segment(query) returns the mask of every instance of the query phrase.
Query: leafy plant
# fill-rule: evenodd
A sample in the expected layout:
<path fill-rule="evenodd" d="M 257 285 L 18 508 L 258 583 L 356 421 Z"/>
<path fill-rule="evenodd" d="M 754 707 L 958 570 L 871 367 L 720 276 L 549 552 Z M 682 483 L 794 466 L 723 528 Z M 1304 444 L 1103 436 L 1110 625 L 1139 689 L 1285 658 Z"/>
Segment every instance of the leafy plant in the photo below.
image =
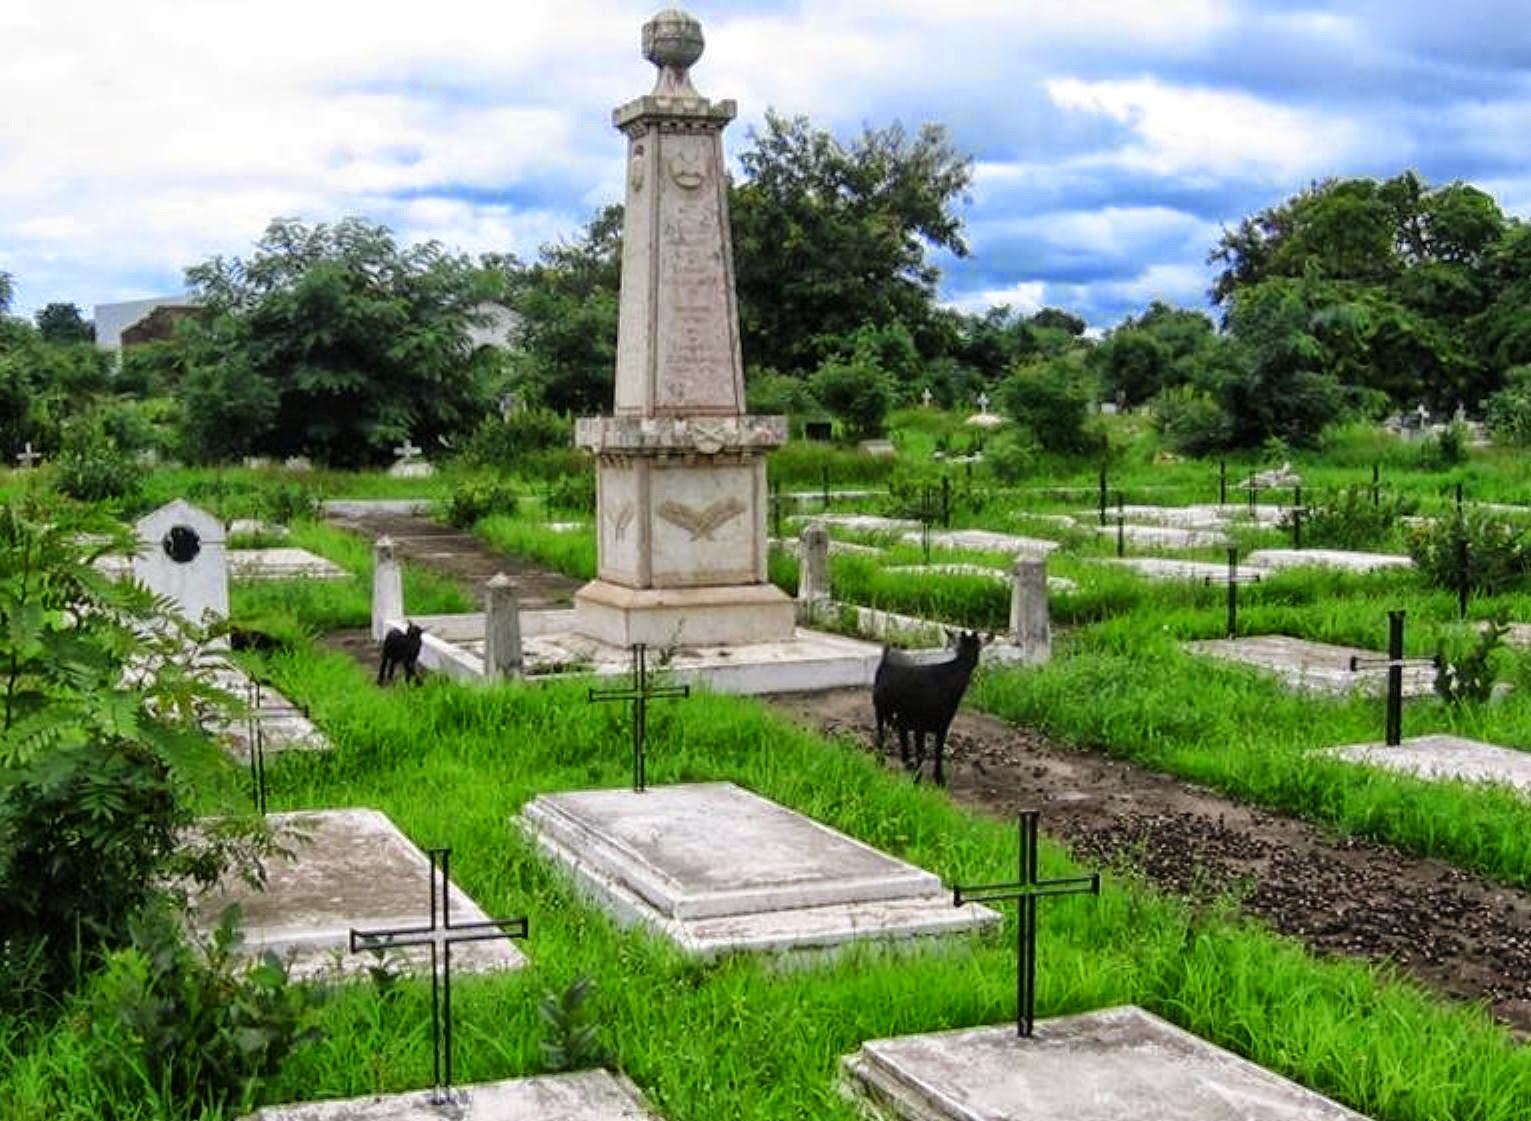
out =
<path fill-rule="evenodd" d="M 326 995 L 320 987 L 293 983 L 284 962 L 269 949 L 252 962 L 240 958 L 240 913 L 237 905 L 227 908 L 208 939 L 188 944 L 171 909 L 154 909 L 133 923 L 131 944 L 113 953 L 90 987 L 88 1033 L 97 1046 L 93 1056 L 97 1075 L 117 1088 L 114 1101 L 134 1103 L 137 1089 L 149 1084 L 174 1101 L 200 1101 L 214 1107 L 249 1103 L 258 1080 L 270 1074 L 296 1049 L 323 1037 L 313 1021 Z"/>
<path fill-rule="evenodd" d="M 586 1069 L 603 1065 L 609 1061 L 607 1051 L 598 1039 L 599 1025 L 595 1018 L 592 1004 L 595 988 L 593 980 L 583 976 L 576 979 L 560 993 L 547 993 L 539 1005 L 539 1013 L 548 1032 L 540 1043 L 544 1065 L 549 1071 L 558 1072 Z"/>
<path fill-rule="evenodd" d="M 517 495 L 510 485 L 497 480 L 467 479 L 454 486 L 445 503 L 444 513 L 448 522 L 459 529 L 470 528 L 481 519 L 492 514 L 514 515 L 517 507 Z"/>
<path fill-rule="evenodd" d="M 192 822 L 189 793 L 195 786 L 209 787 L 225 772 L 226 761 L 199 728 L 200 717 L 226 709 L 228 698 L 213 686 L 201 660 L 200 633 L 176 617 L 172 605 L 131 580 L 111 581 L 91 563 L 108 552 L 128 552 L 132 546 L 120 523 L 70 503 L 29 493 L 0 506 L 0 955 L 35 958 L 44 988 L 62 989 L 74 974 L 71 961 L 123 943 L 133 918 L 178 875 L 205 881 L 217 875 L 233 850 L 218 840 L 182 842 L 181 835 Z"/>
<path fill-rule="evenodd" d="M 108 428 L 105 416 L 98 411 L 77 418 L 66 427 L 62 445 L 56 460 L 57 474 L 56 485 L 63 494 L 82 501 L 93 502 L 131 497 L 138 489 L 140 476 L 126 450 Z"/>
<path fill-rule="evenodd" d="M 1531 571 L 1531 533 L 1502 518 L 1469 507 L 1439 522 L 1411 529 L 1407 539 L 1408 551 L 1427 581 L 1437 587 L 1455 590 L 1464 584 L 1476 594 L 1491 595 L 1504 591 L 1520 583 Z"/>
<path fill-rule="evenodd" d="M 1396 493 L 1378 493 L 1375 503 L 1370 486 L 1358 485 L 1345 487 L 1315 502 L 1308 502 L 1302 521 L 1303 540 L 1311 546 L 1350 549 L 1375 549 L 1393 532 L 1401 517 L 1417 508 L 1417 502 Z"/>
<path fill-rule="evenodd" d="M 1481 703 L 1491 698 L 1497 675 L 1493 655 L 1504 646 L 1503 640 L 1509 628 L 1500 621 L 1491 621 L 1480 629 L 1471 646 L 1457 657 L 1451 657 L 1447 645 L 1443 644 L 1437 650 L 1438 671 L 1436 675 L 1435 690 L 1445 703 L 1458 707 L 1465 703 Z"/>

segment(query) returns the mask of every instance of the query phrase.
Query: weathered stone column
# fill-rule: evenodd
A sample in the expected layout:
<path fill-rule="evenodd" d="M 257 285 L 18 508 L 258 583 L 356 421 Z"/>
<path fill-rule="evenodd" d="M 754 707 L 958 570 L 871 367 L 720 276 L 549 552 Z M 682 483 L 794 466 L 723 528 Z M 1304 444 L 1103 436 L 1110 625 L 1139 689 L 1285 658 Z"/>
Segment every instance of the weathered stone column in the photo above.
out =
<path fill-rule="evenodd" d="M 798 550 L 799 562 L 798 616 L 801 622 L 810 623 L 830 600 L 829 564 L 829 533 L 821 523 L 811 522 L 801 531 Z"/>
<path fill-rule="evenodd" d="M 381 642 L 385 636 L 390 618 L 400 620 L 405 618 L 401 567 L 395 556 L 394 545 L 390 537 L 385 535 L 377 539 L 374 546 L 374 568 L 373 572 L 371 630 L 374 641 Z"/>
<path fill-rule="evenodd" d="M 488 581 L 485 587 L 485 627 L 486 643 L 484 657 L 485 676 L 492 679 L 520 675 L 523 668 L 523 657 L 519 621 L 519 598 L 515 583 L 505 573 L 498 573 Z"/>
<path fill-rule="evenodd" d="M 613 122 L 628 138 L 622 268 L 613 416 L 579 419 L 575 441 L 597 458 L 598 575 L 575 595 L 577 632 L 613 645 L 729 644 L 788 640 L 794 629 L 794 603 L 768 581 L 766 454 L 786 440 L 785 417 L 747 417 L 721 132 L 737 111 L 733 101 L 710 102 L 693 88 L 688 71 L 704 50 L 701 26 L 688 14 L 668 8 L 643 27 L 643 54 L 660 69 L 654 91 L 614 110 Z"/>
<path fill-rule="evenodd" d="M 1010 629 L 1012 643 L 1021 649 L 1030 660 L 1045 661 L 1050 657 L 1051 634 L 1047 590 L 1046 560 L 1041 558 L 1016 557 L 1011 571 L 1012 589 Z"/>

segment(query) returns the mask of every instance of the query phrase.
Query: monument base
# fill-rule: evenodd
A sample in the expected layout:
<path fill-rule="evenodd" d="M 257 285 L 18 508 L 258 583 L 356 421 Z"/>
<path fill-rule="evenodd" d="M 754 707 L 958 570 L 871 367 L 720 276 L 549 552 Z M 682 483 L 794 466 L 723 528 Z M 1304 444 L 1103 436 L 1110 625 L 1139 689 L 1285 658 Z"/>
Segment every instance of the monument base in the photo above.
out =
<path fill-rule="evenodd" d="M 577 633 L 621 649 L 640 643 L 656 647 L 750 644 L 791 641 L 795 628 L 795 602 L 772 584 L 762 584 L 696 588 L 634 589 L 595 579 L 574 594 Z"/>

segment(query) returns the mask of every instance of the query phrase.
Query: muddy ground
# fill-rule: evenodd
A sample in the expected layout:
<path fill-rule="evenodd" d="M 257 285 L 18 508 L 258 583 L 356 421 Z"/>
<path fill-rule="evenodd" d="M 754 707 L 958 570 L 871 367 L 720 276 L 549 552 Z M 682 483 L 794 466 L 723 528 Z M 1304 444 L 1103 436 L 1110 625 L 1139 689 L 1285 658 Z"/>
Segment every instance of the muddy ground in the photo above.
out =
<path fill-rule="evenodd" d="M 1035 732 L 981 714 L 961 712 L 950 730 L 946 771 L 950 792 L 956 802 L 989 815 L 1008 818 L 1025 809 L 1041 809 L 1043 831 L 1067 843 L 1079 859 L 1103 868 L 1121 864 L 1137 869 L 1162 889 L 1200 901 L 1219 891 L 1234 892 L 1245 912 L 1321 952 L 1390 961 L 1421 981 L 1457 997 L 1489 1001 L 1495 1015 L 1524 1038 L 1531 1038 L 1531 896 L 1493 884 L 1439 861 L 1418 859 L 1381 844 L 1335 836 L 1315 826 L 1240 803 L 1213 791 L 1161 775 L 1093 750 L 1066 748 Z M 857 689 L 771 698 L 805 724 L 876 750 L 869 690 Z M 887 744 L 888 766 L 899 766 L 892 736 Z"/>
<path fill-rule="evenodd" d="M 1414 858 L 1384 845 L 1336 836 L 1307 823 L 1244 805 L 1226 796 L 1113 759 L 1100 750 L 1066 748 L 1033 731 L 964 711 L 951 727 L 946 768 L 951 796 L 960 804 L 994 817 L 1009 818 L 1025 808 L 1043 810 L 1043 828 L 1088 864 L 1134 868 L 1161 889 L 1201 902 L 1216 892 L 1232 892 L 1246 913 L 1324 954 L 1344 954 L 1393 963 L 1420 981 L 1459 998 L 1486 1001 L 1498 1019 L 1531 1040 L 1531 896 L 1495 885 L 1442 862 Z M 471 594 L 500 570 L 518 579 L 524 607 L 565 607 L 579 582 L 501 553 L 475 538 L 424 518 L 384 515 L 336 523 L 371 538 L 392 535 L 403 557 L 456 579 Z M 772 697 L 782 709 L 812 727 L 874 750 L 869 689 Z M 377 650 L 364 630 L 332 633 L 326 642 L 375 668 Z M 888 765 L 899 765 L 890 740 Z"/>

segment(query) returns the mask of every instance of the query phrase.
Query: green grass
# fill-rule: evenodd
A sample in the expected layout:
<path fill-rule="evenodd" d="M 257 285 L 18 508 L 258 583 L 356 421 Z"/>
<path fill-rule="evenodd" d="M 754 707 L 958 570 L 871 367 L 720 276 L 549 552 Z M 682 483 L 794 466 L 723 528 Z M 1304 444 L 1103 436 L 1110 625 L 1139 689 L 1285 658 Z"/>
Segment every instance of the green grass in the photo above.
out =
<path fill-rule="evenodd" d="M 496 549 L 532 560 L 548 568 L 577 579 L 593 579 L 596 573 L 596 543 L 593 529 L 588 531 L 561 533 L 549 529 L 545 524 L 507 515 L 492 515 L 477 522 L 471 531 Z"/>
<path fill-rule="evenodd" d="M 252 583 L 238 582 L 231 585 L 230 602 L 232 617 L 254 625 L 288 622 L 316 632 L 370 625 L 373 544 L 360 537 L 321 522 L 306 521 L 294 523 L 288 543 L 328 558 L 352 574 L 349 579 L 332 582 L 297 580 Z M 450 579 L 408 562 L 403 565 L 405 603 L 410 614 L 447 614 L 478 610 L 471 598 Z"/>
<path fill-rule="evenodd" d="M 459 1082 L 530 1075 L 540 1069 L 537 999 L 583 975 L 594 979 L 602 1040 L 662 1115 L 673 1120 L 799 1118 L 851 1121 L 859 1115 L 833 1089 L 838 1059 L 868 1038 L 1003 1022 L 1014 1015 L 1013 916 L 1003 936 L 953 940 L 896 956 L 867 946 L 783 971 L 770 958 L 732 957 L 710 965 L 693 963 L 645 932 L 619 930 L 578 896 L 510 824 L 516 809 L 537 792 L 625 783 L 624 725 L 613 709 L 585 705 L 582 684 L 471 689 L 444 683 L 378 693 L 345 658 L 304 651 L 274 662 L 280 685 L 310 708 L 337 747 L 331 755 L 274 760 L 270 783 L 277 808 L 367 805 L 383 810 L 420 845 L 452 845 L 458 880 L 490 913 L 529 915 L 531 968 L 515 976 L 461 980 L 453 987 Z M 1193 911 L 1111 874 L 1100 898 L 1051 900 L 1041 921 L 1038 1013 L 1048 1016 L 1134 1002 L 1384 1121 L 1513 1121 L 1531 1096 L 1531 1050 L 1516 1046 L 1477 1009 L 1447 1003 L 1362 964 L 1316 960 L 1295 945 L 1217 910 Z M 1017 858 L 1014 827 L 962 812 L 941 793 L 886 770 L 858 749 L 808 734 L 754 701 L 703 695 L 653 711 L 651 764 L 656 782 L 730 779 L 955 881 L 1008 877 Z M 385 1000 L 364 983 L 339 991 L 322 1014 L 328 1040 L 294 1057 L 261 1094 L 271 1102 L 418 1089 L 429 1080 L 427 984 L 413 981 Z M 17 1121 L 106 1116 L 77 1028 L 67 1015 L 23 1053 L 4 1054 L 19 1038 L 0 1025 L 0 1116 Z M 153 1119 L 197 1116 L 185 1103 L 164 1103 L 147 1087 L 119 1116 Z M 1078 870 L 1050 843 L 1043 851 L 1044 875 Z"/>

